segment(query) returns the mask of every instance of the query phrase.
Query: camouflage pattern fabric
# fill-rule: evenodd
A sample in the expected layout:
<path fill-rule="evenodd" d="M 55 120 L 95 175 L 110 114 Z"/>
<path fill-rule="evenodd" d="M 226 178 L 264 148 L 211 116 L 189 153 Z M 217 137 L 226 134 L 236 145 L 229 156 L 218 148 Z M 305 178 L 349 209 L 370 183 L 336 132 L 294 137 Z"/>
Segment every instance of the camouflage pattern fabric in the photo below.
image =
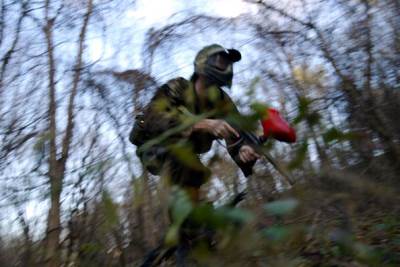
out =
<path fill-rule="evenodd" d="M 197 97 L 193 83 L 183 78 L 177 78 L 169 81 L 164 85 L 160 87 L 153 98 L 150 102 L 141 118 L 141 126 L 146 131 L 145 135 L 147 139 L 155 138 L 166 131 L 181 124 L 188 117 L 179 109 L 182 107 L 190 113 L 196 115 L 213 110 L 215 115 L 208 117 L 211 119 L 223 119 L 234 114 L 239 114 L 238 110 L 228 95 L 220 87 L 212 87 L 207 90 L 208 94 L 205 101 L 200 102 Z M 159 174 L 162 168 L 164 173 L 172 184 L 197 188 L 207 181 L 210 176 L 210 170 L 203 165 L 199 159 L 198 154 L 204 153 L 210 150 L 212 143 L 216 138 L 210 134 L 196 132 L 187 137 L 181 131 L 171 136 L 165 141 L 157 145 L 167 151 L 160 157 L 156 156 L 150 151 L 137 155 L 141 158 L 144 165 L 148 164 L 148 159 L 155 158 L 159 161 L 154 168 L 152 174 Z M 238 159 L 238 153 L 240 148 L 243 143 L 237 137 L 227 141 L 228 151 L 234 160 L 242 170 L 246 176 L 250 174 L 254 163 L 249 163 L 245 164 Z M 236 144 L 230 148 L 229 144 Z"/>

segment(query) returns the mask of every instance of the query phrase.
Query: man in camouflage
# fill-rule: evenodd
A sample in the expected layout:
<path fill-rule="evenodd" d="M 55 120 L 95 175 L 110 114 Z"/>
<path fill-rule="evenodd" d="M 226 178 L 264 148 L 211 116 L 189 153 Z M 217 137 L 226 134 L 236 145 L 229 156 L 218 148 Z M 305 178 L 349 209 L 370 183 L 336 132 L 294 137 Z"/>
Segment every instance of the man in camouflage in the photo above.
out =
<path fill-rule="evenodd" d="M 193 202 L 199 202 L 199 189 L 209 178 L 211 174 L 209 169 L 202 164 L 198 155 L 209 151 L 214 140 L 219 139 L 225 139 L 230 155 L 246 176 L 251 174 L 253 165 L 259 156 L 241 135 L 241 130 L 226 121 L 241 116 L 231 98 L 221 89 L 222 86 L 231 87 L 233 75 L 233 64 L 241 59 L 240 51 L 233 49 L 227 49 L 215 43 L 200 50 L 195 59 L 194 66 L 194 73 L 190 80 L 179 78 L 173 79 L 160 87 L 142 115 L 138 118 L 130 137 L 131 142 L 138 146 L 137 153 L 143 164 L 153 174 L 162 174 L 173 184 L 185 190 Z M 145 144 L 147 140 L 156 139 L 161 136 L 166 137 L 150 146 Z M 198 118 L 187 127 L 183 125 L 194 118 Z"/>

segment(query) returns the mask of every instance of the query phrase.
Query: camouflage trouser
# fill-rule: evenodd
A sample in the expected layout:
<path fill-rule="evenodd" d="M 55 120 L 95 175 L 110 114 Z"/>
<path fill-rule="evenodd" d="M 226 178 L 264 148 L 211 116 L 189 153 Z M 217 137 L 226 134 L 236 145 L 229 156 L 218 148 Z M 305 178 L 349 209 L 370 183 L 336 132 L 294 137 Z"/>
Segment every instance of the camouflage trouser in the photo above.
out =
<path fill-rule="evenodd" d="M 200 159 L 197 155 L 193 154 L 190 158 L 190 162 L 185 161 L 187 160 L 182 160 L 177 157 L 172 155 L 168 155 L 165 161 L 163 168 L 163 178 L 166 178 L 171 185 L 176 185 L 180 187 L 185 190 L 193 201 L 199 201 L 199 190 L 201 186 L 208 180 L 211 175 L 211 171 L 201 163 Z"/>

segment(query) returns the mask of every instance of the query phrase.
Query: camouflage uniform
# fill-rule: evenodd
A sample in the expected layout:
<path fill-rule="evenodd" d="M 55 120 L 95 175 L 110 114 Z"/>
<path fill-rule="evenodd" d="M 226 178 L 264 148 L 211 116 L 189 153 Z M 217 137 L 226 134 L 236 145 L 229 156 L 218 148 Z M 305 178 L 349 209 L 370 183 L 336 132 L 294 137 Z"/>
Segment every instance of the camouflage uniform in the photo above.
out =
<path fill-rule="evenodd" d="M 230 98 L 221 88 L 214 86 L 207 89 L 208 94 L 205 100 L 200 103 L 193 82 L 182 78 L 176 78 L 161 86 L 151 101 L 144 114 L 147 114 L 140 121 L 144 129 L 151 133 L 146 139 L 156 138 L 167 131 L 182 124 L 191 114 L 198 115 L 213 111 L 207 118 L 212 119 L 225 119 L 239 114 L 238 110 Z M 157 174 L 160 167 L 163 169 L 163 174 L 168 177 L 170 182 L 185 188 L 191 188 L 196 190 L 210 178 L 210 170 L 201 163 L 198 155 L 206 152 L 210 150 L 212 143 L 217 138 L 209 133 L 201 132 L 194 132 L 189 135 L 185 135 L 183 130 L 171 135 L 165 140 L 158 144 L 153 146 L 145 151 L 137 150 L 138 155 L 144 164 L 149 169 L 153 168 Z M 233 159 L 243 171 L 246 176 L 251 174 L 254 161 L 246 164 L 240 161 L 238 154 L 239 150 L 243 143 L 240 139 L 235 137 L 229 140 L 226 140 L 229 152 Z M 155 156 L 154 151 L 158 149 L 162 151 L 159 156 Z M 149 161 L 156 162 L 153 167 Z M 131 142 L 134 137 L 132 135 L 134 131 L 131 132 Z"/>

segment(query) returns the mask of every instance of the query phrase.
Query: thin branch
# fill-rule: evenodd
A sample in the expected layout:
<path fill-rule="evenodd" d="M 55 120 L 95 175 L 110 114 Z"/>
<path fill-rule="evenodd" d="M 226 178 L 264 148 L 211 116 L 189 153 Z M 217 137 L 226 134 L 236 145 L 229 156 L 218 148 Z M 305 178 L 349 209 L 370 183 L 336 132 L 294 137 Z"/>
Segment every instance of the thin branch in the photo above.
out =
<path fill-rule="evenodd" d="M 16 24 L 17 24 L 15 31 L 15 37 L 9 49 L 4 55 L 1 60 L 2 61 L 2 65 L 0 69 L 0 99 L 2 99 L 1 94 L 2 96 L 4 78 L 7 68 L 10 62 L 12 57 L 15 52 L 20 38 L 21 28 L 23 20 L 27 15 L 27 9 L 28 3 L 24 1 L 22 2 L 21 3 L 21 12 Z M 0 102 L 0 106 L 1 108 L 1 104 Z M 3 31 L 2 28 L 1 31 Z"/>
<path fill-rule="evenodd" d="M 1 0 L 0 18 L 0 47 L 3 41 L 4 31 L 6 25 L 5 22 L 5 18 L 6 8 L 5 1 L 3 0 Z"/>
<path fill-rule="evenodd" d="M 84 49 L 84 44 L 87 31 L 87 28 L 89 21 L 91 15 L 93 10 L 93 0 L 88 0 L 87 11 L 84 17 L 83 25 L 82 26 L 79 37 L 79 46 L 76 63 L 74 76 L 73 79 L 73 83 L 68 105 L 68 110 L 66 132 L 63 140 L 62 147 L 62 151 L 61 160 L 65 163 L 67 159 L 69 154 L 70 144 L 73 136 L 74 122 L 74 108 L 75 96 L 76 96 L 82 70 L 82 60 Z"/>

